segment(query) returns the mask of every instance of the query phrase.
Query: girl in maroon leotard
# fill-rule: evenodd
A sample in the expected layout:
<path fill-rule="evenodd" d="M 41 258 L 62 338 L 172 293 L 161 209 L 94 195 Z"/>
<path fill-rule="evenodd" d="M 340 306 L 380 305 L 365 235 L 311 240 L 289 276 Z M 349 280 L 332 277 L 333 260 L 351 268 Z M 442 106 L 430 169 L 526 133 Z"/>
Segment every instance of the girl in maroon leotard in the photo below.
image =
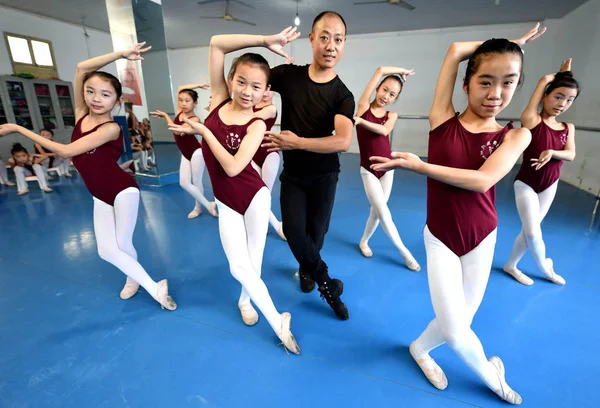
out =
<path fill-rule="evenodd" d="M 441 68 L 429 117 L 430 125 L 428 163 L 422 162 L 419 157 L 410 153 L 392 153 L 393 159 L 372 157 L 374 170 L 388 170 L 392 168 L 405 168 L 428 176 L 427 223 L 424 231 L 430 293 L 436 317 L 418 339 L 410 345 L 410 352 L 429 381 L 438 389 L 445 389 L 448 381 L 443 371 L 429 355 L 432 350 L 446 342 L 484 383 L 502 399 L 513 404 L 521 404 L 522 398 L 506 383 L 504 365 L 498 356 L 487 359 L 481 343 L 471 328 L 471 322 L 483 298 L 491 268 L 496 237 L 497 217 L 495 203 L 495 184 L 510 171 L 531 140 L 531 132 L 526 128 L 513 129 L 512 122 L 503 127 L 496 122 L 496 116 L 508 105 L 523 77 L 523 53 L 520 47 L 544 33 L 538 26 L 514 42 L 503 39 L 493 39 L 483 42 L 464 42 L 451 45 Z M 452 99 L 459 63 L 469 58 L 463 85 L 468 97 L 468 108 L 458 117 Z"/>
<path fill-rule="evenodd" d="M 270 192 L 255 169 L 250 164 L 263 139 L 266 128 L 264 120 L 255 116 L 253 107 L 260 102 L 268 84 L 270 69 L 265 57 L 252 53 L 245 53 L 233 62 L 227 81 L 224 77 L 224 62 L 226 53 L 253 46 L 265 46 L 282 56 L 286 56 L 282 49 L 284 45 L 298 37 L 294 30 L 290 27 L 277 35 L 269 36 L 235 35 L 221 35 L 212 37 L 209 52 L 209 69 L 212 94 L 211 111 L 204 124 L 183 119 L 192 129 L 170 124 L 169 129 L 177 133 L 199 134 L 203 136 L 203 152 L 219 211 L 219 229 L 222 245 L 228 260 L 231 273 L 242 285 L 242 292 L 238 302 L 243 322 L 248 325 L 257 324 L 258 314 L 250 302 L 257 306 L 285 347 L 292 352 L 297 354 L 301 351 L 290 330 L 291 316 L 288 312 L 280 314 L 275 307 L 265 284 L 260 276 L 271 202 Z"/>
<path fill-rule="evenodd" d="M 0 135 L 17 132 L 64 158 L 72 158 L 73 162 L 94 200 L 94 230 L 100 257 L 118 268 L 127 275 L 127 282 L 121 293 L 121 298 L 126 299 L 132 297 L 141 285 L 164 309 L 175 310 L 177 305 L 169 295 L 167 280 L 156 282 L 150 277 L 137 260 L 137 253 L 131 242 L 136 223 L 139 204 L 139 189 L 134 179 L 123 170 L 117 163 L 123 147 L 123 136 L 120 126 L 112 120 L 111 111 L 115 106 L 121 103 L 121 84 L 113 75 L 97 70 L 121 58 L 132 60 L 142 60 L 141 54 L 151 48 L 144 48 L 144 43 L 140 43 L 127 50 L 96 57 L 78 64 L 74 83 L 76 112 L 77 121 L 69 144 L 56 143 L 15 124 L 0 125 Z"/>
<path fill-rule="evenodd" d="M 370 168 L 370 157 L 378 156 L 391 158 L 391 149 L 389 135 L 394 128 L 397 118 L 397 113 L 386 111 L 385 107 L 396 101 L 403 87 L 403 83 L 408 75 L 414 74 L 414 70 L 392 67 L 380 67 L 376 71 L 359 100 L 355 122 L 360 154 L 360 173 L 371 208 L 363 236 L 360 241 L 359 247 L 364 257 L 372 257 L 373 253 L 368 244 L 380 221 L 385 232 L 399 251 L 407 267 L 413 271 L 420 271 L 420 266 L 411 253 L 403 243 L 398 232 L 387 204 L 390 196 L 395 172 L 391 170 L 386 172 L 376 171 Z M 370 98 L 375 90 L 375 97 L 371 102 Z"/>
<path fill-rule="evenodd" d="M 204 197 L 203 178 L 205 164 L 203 156 L 201 143 L 197 140 L 195 135 L 179 134 L 174 133 L 173 137 L 182 155 L 181 159 L 179 179 L 180 179 L 180 186 L 190 194 L 195 200 L 195 208 L 188 214 L 188 218 L 192 219 L 197 217 L 203 212 L 201 206 L 204 206 L 212 216 L 217 217 L 218 216 L 215 202 L 210 202 Z M 199 123 L 200 119 L 194 114 L 194 109 L 197 105 L 198 98 L 198 94 L 194 89 L 209 89 L 209 85 L 204 83 L 199 83 L 180 86 L 178 90 L 177 104 L 178 106 L 178 112 L 174 120 L 164 112 L 158 110 L 150 113 L 154 116 L 164 118 L 168 124 L 172 124 L 188 126 L 183 120 L 184 117 Z"/>
<path fill-rule="evenodd" d="M 503 270 L 524 285 L 533 285 L 533 280 L 524 274 L 516 266 L 529 247 L 539 268 L 548 280 L 559 285 L 565 285 L 565 279 L 554 272 L 553 261 L 546 257 L 546 248 L 542 238 L 541 223 L 548 211 L 555 196 L 560 176 L 560 169 L 564 161 L 572 161 L 575 157 L 575 127 L 567 122 L 558 123 L 555 118 L 566 111 L 577 97 L 579 92 L 579 86 L 571 72 L 571 59 L 563 62 L 559 73 L 544 76 L 538 83 L 529 104 L 521 116 L 522 126 L 532 130 L 532 142 L 524 152 L 521 168 L 515 179 L 514 187 L 518 212 L 523 226 L 515 241 L 511 255 Z M 542 111 L 538 112 L 541 103 Z"/>

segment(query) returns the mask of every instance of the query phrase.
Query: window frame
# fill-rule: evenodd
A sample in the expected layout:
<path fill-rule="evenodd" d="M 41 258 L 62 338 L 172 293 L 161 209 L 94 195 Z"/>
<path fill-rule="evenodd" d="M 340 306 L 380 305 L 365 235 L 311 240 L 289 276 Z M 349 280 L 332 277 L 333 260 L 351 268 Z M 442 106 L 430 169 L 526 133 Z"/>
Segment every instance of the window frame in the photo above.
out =
<path fill-rule="evenodd" d="M 52 42 L 48 40 L 40 38 L 19 34 L 3 31 L 4 38 L 11 62 L 14 74 L 17 74 L 27 72 L 31 73 L 37 77 L 43 78 L 58 77 L 58 73 L 54 51 Z M 26 40 L 32 60 L 32 64 L 17 62 L 14 60 L 8 37 L 20 38 Z M 32 41 L 36 41 L 48 44 L 53 64 L 52 66 L 44 65 L 38 65 L 37 63 L 36 56 L 33 50 Z"/>

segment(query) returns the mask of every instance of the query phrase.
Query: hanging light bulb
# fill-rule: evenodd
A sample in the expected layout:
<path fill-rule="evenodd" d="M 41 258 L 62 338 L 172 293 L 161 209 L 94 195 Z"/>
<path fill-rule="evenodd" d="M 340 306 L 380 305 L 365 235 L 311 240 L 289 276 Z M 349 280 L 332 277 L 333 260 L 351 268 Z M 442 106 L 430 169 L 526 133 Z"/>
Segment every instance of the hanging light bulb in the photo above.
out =
<path fill-rule="evenodd" d="M 298 1 L 300 0 L 296 0 L 297 5 L 297 9 L 296 14 L 294 21 L 295 26 L 299 26 L 300 24 L 300 20 L 298 12 Z"/>

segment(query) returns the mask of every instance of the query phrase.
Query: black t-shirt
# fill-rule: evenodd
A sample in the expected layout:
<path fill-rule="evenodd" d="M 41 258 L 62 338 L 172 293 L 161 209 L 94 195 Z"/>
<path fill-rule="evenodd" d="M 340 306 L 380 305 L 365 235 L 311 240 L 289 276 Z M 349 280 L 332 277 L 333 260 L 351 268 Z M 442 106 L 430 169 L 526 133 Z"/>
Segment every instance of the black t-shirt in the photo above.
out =
<path fill-rule="evenodd" d="M 334 130 L 334 119 L 336 115 L 344 115 L 352 121 L 355 109 L 354 97 L 338 76 L 326 83 L 317 83 L 310 79 L 308 70 L 309 65 L 299 66 L 288 64 L 275 67 L 271 70 L 270 79 L 271 89 L 281 95 L 282 104 L 281 130 L 288 130 L 303 138 L 317 138 L 331 136 Z M 291 174 L 317 174 L 340 171 L 338 153 L 323 154 L 300 150 L 289 150 L 283 151 L 284 163 L 284 169 Z"/>

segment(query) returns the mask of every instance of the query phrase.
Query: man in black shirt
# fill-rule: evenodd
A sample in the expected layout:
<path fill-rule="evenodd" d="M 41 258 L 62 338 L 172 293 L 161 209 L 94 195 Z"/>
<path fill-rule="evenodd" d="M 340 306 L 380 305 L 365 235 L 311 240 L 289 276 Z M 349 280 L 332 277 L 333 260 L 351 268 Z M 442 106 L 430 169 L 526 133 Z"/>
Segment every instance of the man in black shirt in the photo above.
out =
<path fill-rule="evenodd" d="M 322 295 L 340 319 L 345 320 L 349 317 L 347 309 L 340 297 L 343 291 L 343 283 L 339 280 L 329 278 L 328 269 L 320 254 L 329 225 L 340 168 L 338 153 L 347 151 L 351 143 L 355 106 L 354 97 L 335 72 L 335 66 L 342 56 L 346 39 L 346 26 L 342 17 L 334 12 L 323 12 L 315 18 L 309 38 L 313 51 L 313 61 L 309 66 L 281 65 L 272 69 L 270 79 L 271 89 L 280 94 L 282 101 L 281 133 L 267 132 L 264 146 L 272 150 L 283 150 L 284 165 L 281 177 L 281 191 L 280 198 L 282 214 L 283 230 L 291 250 L 299 264 L 299 270 L 301 289 L 307 293 L 313 290 L 316 282 Z"/>

